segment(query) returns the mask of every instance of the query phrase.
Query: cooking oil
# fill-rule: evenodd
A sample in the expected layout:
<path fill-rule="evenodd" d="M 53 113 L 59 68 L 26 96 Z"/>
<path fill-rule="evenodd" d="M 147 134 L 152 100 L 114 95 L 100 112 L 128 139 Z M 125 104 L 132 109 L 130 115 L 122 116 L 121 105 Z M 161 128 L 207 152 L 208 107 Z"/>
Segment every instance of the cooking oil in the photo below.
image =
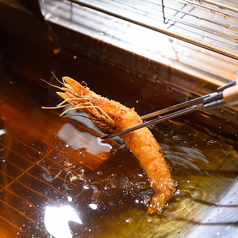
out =
<path fill-rule="evenodd" d="M 150 216 L 146 212 L 148 206 L 154 193 L 147 176 L 140 166 L 138 161 L 119 138 L 112 140 L 102 140 L 100 132 L 91 122 L 79 117 L 66 118 L 60 117 L 61 110 L 43 110 L 40 106 L 54 106 L 60 102 L 56 95 L 55 90 L 39 80 L 34 81 L 20 75 L 14 75 L 3 72 L 0 91 L 0 177 L 1 229 L 10 237 L 141 237 L 185 237 L 189 230 L 202 223 L 204 217 L 209 209 L 215 206 L 222 194 L 226 192 L 236 179 L 238 170 L 237 147 L 209 129 L 202 128 L 184 119 L 176 119 L 158 124 L 150 129 L 162 147 L 165 158 L 171 170 L 172 177 L 178 185 L 173 197 L 161 215 Z M 139 111 L 143 111 L 143 99 L 132 97 L 126 100 L 130 105 L 139 101 L 136 106 Z M 107 88 L 113 95 L 111 84 Z M 116 86 L 113 92 L 118 92 Z M 49 213 L 53 209 L 53 214 Z"/>

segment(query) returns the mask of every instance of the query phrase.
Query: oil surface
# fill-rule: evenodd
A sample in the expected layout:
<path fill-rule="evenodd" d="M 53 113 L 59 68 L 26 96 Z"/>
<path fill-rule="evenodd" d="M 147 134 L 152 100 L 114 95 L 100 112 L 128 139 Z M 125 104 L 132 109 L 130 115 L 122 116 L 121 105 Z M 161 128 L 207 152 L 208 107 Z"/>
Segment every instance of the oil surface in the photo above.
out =
<path fill-rule="evenodd" d="M 7 237 L 90 237 L 185 237 L 189 230 L 202 223 L 203 216 L 209 209 L 215 206 L 220 197 L 229 187 L 237 177 L 238 168 L 237 149 L 223 140 L 211 131 L 199 128 L 186 121 L 174 120 L 159 124 L 150 129 L 162 147 L 167 162 L 171 169 L 172 177 L 179 183 L 173 198 L 161 216 L 150 216 L 146 214 L 147 206 L 153 194 L 148 178 L 133 155 L 124 145 L 120 139 L 110 140 L 101 140 L 100 135 L 94 125 L 83 118 L 76 117 L 71 119 L 59 117 L 61 110 L 43 110 L 40 106 L 53 106 L 60 102 L 54 89 L 40 81 L 36 82 L 26 77 L 11 74 L 1 68 L 0 107 L 0 204 L 1 216 L 0 231 Z M 135 97 L 128 99 L 128 105 L 133 105 Z M 144 110 L 137 105 L 139 112 Z"/>

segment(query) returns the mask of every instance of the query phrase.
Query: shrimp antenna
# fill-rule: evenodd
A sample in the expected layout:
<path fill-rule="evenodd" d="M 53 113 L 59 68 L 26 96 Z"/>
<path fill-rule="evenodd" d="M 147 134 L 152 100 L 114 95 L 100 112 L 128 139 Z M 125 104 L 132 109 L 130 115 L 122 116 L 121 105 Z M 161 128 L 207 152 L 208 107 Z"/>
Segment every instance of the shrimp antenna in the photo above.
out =
<path fill-rule="evenodd" d="M 57 81 L 61 84 L 63 84 L 56 76 L 53 72 L 52 70 L 51 72 L 52 74 Z"/>
<path fill-rule="evenodd" d="M 49 85 L 55 88 L 60 89 L 62 89 L 60 87 L 52 84 L 41 78 L 39 78 L 40 80 Z"/>

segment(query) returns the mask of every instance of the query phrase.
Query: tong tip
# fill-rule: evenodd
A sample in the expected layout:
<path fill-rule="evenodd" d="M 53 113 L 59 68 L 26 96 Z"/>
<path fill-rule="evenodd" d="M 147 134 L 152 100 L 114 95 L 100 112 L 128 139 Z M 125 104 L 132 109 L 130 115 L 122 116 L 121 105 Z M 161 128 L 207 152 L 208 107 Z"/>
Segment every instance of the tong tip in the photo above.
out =
<path fill-rule="evenodd" d="M 105 134 L 107 135 L 103 135 L 102 134 L 101 139 L 106 139 L 110 138 L 110 134 Z"/>

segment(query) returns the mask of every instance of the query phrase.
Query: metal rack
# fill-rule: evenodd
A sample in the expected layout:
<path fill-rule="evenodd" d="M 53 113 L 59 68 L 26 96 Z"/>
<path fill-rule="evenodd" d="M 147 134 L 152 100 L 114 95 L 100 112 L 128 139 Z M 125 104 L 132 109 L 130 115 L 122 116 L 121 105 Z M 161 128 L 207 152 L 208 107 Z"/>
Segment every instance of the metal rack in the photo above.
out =
<path fill-rule="evenodd" d="M 234 59 L 238 59 L 238 2 L 233 0 L 229 0 L 225 3 L 221 0 L 218 2 L 207 0 L 166 0 L 157 1 L 153 0 L 143 1 L 106 0 L 102 1 L 97 0 L 93 1 L 69 0 L 69 2 L 112 16 L 137 25 L 145 27 L 172 37 L 212 51 L 229 57 Z M 154 19 L 151 22 L 148 18 Z M 139 13 L 142 17 L 137 17 Z"/>
<path fill-rule="evenodd" d="M 217 2 L 208 0 L 201 0 L 197 1 L 191 0 L 183 0 L 171 1 L 175 4 L 168 4 L 168 1 L 161 0 L 162 4 L 163 22 L 168 26 L 167 29 L 173 28 L 176 32 L 180 31 L 183 35 L 191 38 L 191 41 L 199 41 L 202 43 L 209 44 L 213 49 L 217 48 L 219 49 L 218 53 L 228 52 L 228 54 L 233 53 L 237 55 L 238 51 L 238 3 L 234 1 L 227 1 L 227 5 L 221 2 Z"/>

